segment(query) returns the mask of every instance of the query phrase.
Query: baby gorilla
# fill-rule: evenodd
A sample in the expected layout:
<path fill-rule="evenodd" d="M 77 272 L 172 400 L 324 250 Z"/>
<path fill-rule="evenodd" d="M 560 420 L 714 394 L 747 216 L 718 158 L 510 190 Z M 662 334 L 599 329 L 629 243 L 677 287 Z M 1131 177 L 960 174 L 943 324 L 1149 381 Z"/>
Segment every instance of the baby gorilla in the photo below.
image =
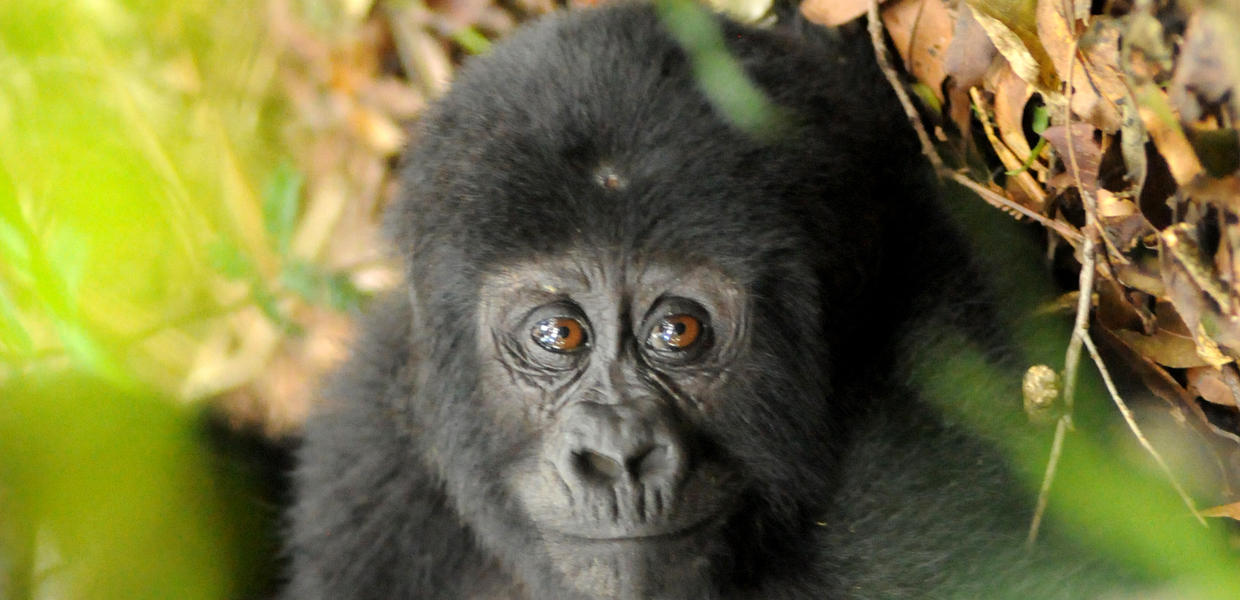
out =
<path fill-rule="evenodd" d="M 406 268 L 407 286 L 369 318 L 354 357 L 337 376 L 307 429 L 292 520 L 290 599 L 560 598 L 789 598 L 1066 597 L 1081 592 L 1068 569 L 1021 548 L 1030 509 L 994 449 L 946 422 L 906 383 L 918 332 L 934 316 L 999 356 L 1003 335 L 964 245 L 934 201 L 934 186 L 863 36 L 787 25 L 761 30 L 721 21 L 726 50 L 782 115 L 775 133 L 741 128 L 702 92 L 703 61 L 679 46 L 650 5 L 616 5 L 548 17 L 466 65 L 450 92 L 421 119 L 403 174 L 404 194 L 389 217 Z"/>

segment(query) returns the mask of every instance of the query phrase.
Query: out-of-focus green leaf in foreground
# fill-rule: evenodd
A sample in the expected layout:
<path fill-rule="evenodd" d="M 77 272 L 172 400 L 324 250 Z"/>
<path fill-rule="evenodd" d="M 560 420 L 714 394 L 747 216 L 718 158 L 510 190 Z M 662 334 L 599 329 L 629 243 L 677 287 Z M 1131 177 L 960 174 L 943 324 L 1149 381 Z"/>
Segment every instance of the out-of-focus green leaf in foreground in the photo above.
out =
<path fill-rule="evenodd" d="M 256 560 L 265 512 L 245 502 L 245 477 L 224 476 L 202 441 L 193 412 L 173 397 L 190 367 L 207 328 L 191 317 L 217 316 L 239 302 L 213 264 L 212 243 L 220 239 L 241 250 L 247 265 L 271 262 L 255 181 L 266 181 L 285 155 L 278 133 L 284 115 L 273 84 L 280 53 L 267 28 L 267 3 L 247 0 L 20 0 L 0 3 L 0 597 L 10 600 L 33 598 L 210 599 L 244 596 L 245 569 L 272 568 Z M 286 240 L 298 188 L 289 182 L 272 201 L 276 240 Z"/>
<path fill-rule="evenodd" d="M 254 505 L 251 485 L 205 450 L 205 441 L 191 414 L 165 397 L 120 389 L 95 378 L 58 376 L 55 381 L 28 380 L 0 387 L 0 569 L 0 596 L 8 600 L 43 598 L 109 600 L 165 599 L 204 600 L 244 597 L 256 590 L 245 587 L 263 578 L 251 572 L 256 568 L 273 569 L 262 560 L 272 549 L 262 519 L 271 517 Z"/>

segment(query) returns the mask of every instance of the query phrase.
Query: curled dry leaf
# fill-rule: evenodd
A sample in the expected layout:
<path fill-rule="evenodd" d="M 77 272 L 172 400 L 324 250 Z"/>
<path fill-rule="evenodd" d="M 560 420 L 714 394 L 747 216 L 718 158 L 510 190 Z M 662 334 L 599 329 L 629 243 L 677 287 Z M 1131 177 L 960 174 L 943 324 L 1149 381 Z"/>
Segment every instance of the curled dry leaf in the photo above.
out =
<path fill-rule="evenodd" d="M 988 82 L 988 87 L 994 94 L 994 103 L 995 123 L 1001 139 L 1023 164 L 1033 150 L 1024 134 L 1023 121 L 1025 107 L 1033 93 L 1032 87 L 1017 75 L 1006 62 Z M 1035 171 L 1043 168 L 1039 162 L 1032 167 Z"/>
<path fill-rule="evenodd" d="M 942 83 L 945 78 L 944 59 L 952 40 L 954 25 L 951 17 L 941 0 L 893 0 L 884 4 L 881 15 L 885 26 L 908 72 L 930 88 L 939 100 L 943 102 Z"/>
<path fill-rule="evenodd" d="M 1042 134 L 1058 153 L 1074 183 L 1079 182 L 1088 193 L 1095 193 L 1097 185 L 1097 178 L 1102 156 L 1102 149 L 1094 139 L 1095 128 L 1091 125 L 1083 123 L 1074 123 L 1071 127 L 1071 136 L 1067 126 L 1059 125 L 1049 128 Z M 1077 171 L 1073 173 L 1071 159 L 1075 160 Z M 1069 143 L 1072 147 L 1070 156 Z"/>
<path fill-rule="evenodd" d="M 1007 178 L 1007 188 L 1014 200 L 1027 207 L 1041 211 L 1045 204 L 1046 195 L 1043 189 L 1027 170 L 1023 169 L 1023 160 L 1015 155 L 997 136 L 989 116 L 989 109 L 976 87 L 969 90 L 974 104 L 977 108 L 982 127 L 994 150 L 1007 171 L 1016 173 Z"/>
<path fill-rule="evenodd" d="M 1016 73 L 1041 91 L 1058 91 L 1060 81 L 1050 57 L 1038 37 L 1036 18 L 1037 0 L 966 0 L 979 25 L 984 29 L 998 50 L 1011 64 Z"/>
<path fill-rule="evenodd" d="M 1188 391 L 1212 403 L 1229 406 L 1238 406 L 1237 393 L 1240 393 L 1240 378 L 1235 369 L 1234 365 L 1225 365 L 1219 368 L 1209 367 L 1200 367 L 1188 369 L 1187 373 Z"/>
<path fill-rule="evenodd" d="M 1140 116 L 1145 127 L 1168 166 L 1176 182 L 1183 187 L 1204 171 L 1175 114 L 1163 93 L 1154 84 L 1145 84 L 1135 90 Z"/>

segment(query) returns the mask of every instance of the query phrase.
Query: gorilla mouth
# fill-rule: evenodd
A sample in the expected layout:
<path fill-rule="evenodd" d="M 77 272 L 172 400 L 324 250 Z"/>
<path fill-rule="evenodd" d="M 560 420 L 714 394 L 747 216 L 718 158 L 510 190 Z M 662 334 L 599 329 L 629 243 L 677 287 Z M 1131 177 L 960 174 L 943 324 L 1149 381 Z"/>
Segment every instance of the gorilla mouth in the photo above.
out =
<path fill-rule="evenodd" d="M 567 541 L 586 544 L 602 544 L 631 542 L 636 543 L 646 543 L 675 540 L 692 537 L 703 532 L 714 529 L 726 521 L 727 514 L 720 513 L 708 515 L 687 525 L 669 530 L 656 529 L 649 531 L 620 532 L 613 534 L 591 535 L 574 532 L 556 532 L 557 536 Z"/>

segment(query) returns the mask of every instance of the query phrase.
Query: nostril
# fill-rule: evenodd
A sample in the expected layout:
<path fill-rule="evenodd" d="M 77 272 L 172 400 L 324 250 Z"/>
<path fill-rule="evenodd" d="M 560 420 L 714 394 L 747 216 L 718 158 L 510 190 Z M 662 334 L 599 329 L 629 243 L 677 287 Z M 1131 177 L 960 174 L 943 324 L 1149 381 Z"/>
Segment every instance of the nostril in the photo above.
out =
<path fill-rule="evenodd" d="M 574 453 L 574 467 L 584 478 L 599 480 L 614 481 L 622 477 L 624 471 L 622 465 L 616 461 L 594 451 L 585 450 Z"/>
<path fill-rule="evenodd" d="M 627 466 L 637 480 L 645 480 L 668 471 L 671 467 L 671 454 L 666 446 L 659 445 L 640 453 L 629 461 Z"/>

